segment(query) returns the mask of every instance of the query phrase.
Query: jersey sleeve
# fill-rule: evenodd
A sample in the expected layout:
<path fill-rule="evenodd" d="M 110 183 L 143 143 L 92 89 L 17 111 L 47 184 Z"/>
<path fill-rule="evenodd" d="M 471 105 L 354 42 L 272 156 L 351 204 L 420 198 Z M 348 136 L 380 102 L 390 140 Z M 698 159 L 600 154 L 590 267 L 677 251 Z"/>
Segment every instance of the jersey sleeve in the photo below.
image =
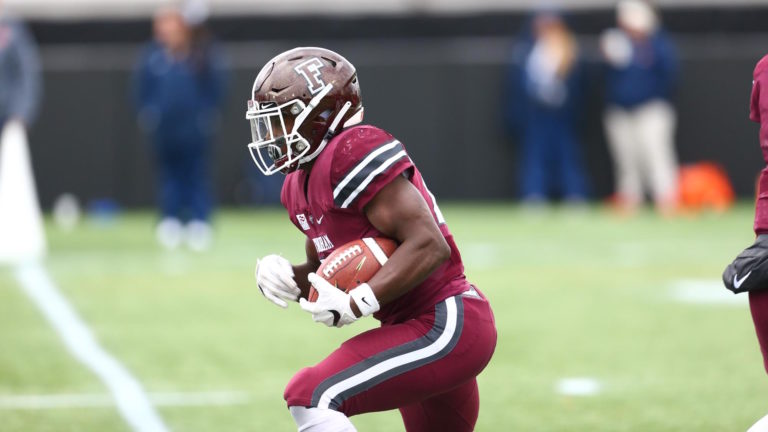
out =
<path fill-rule="evenodd" d="M 761 108 L 768 109 L 768 93 L 763 92 L 761 91 L 762 87 L 768 85 L 765 81 L 768 80 L 768 56 L 764 56 L 757 64 L 754 70 L 753 77 L 753 82 L 750 103 L 750 118 L 752 121 L 760 123 L 762 118 L 761 112 Z"/>
<path fill-rule="evenodd" d="M 760 93 L 760 84 L 757 80 L 753 81 L 751 96 L 750 111 L 750 120 L 760 123 L 759 101 Z"/>
<path fill-rule="evenodd" d="M 403 145 L 391 135 L 380 129 L 368 126 L 352 132 L 339 143 L 335 150 L 331 171 L 331 182 L 334 206 L 343 209 L 352 209 L 361 211 L 378 192 L 399 175 L 411 176 L 413 164 Z"/>

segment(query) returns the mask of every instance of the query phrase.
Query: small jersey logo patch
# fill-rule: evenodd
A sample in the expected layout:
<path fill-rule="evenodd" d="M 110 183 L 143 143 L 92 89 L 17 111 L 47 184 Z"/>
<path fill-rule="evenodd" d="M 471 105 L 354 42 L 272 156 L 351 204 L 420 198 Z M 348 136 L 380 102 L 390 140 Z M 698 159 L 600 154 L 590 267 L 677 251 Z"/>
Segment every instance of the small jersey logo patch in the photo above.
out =
<path fill-rule="evenodd" d="M 312 239 L 315 246 L 317 252 L 320 253 L 330 250 L 334 248 L 333 244 L 327 236 L 328 235 L 323 235 L 319 237 L 316 237 Z"/>
<path fill-rule="evenodd" d="M 306 218 L 304 214 L 297 214 L 296 218 L 300 225 L 302 229 L 306 231 L 310 229 L 309 225 Z"/>
<path fill-rule="evenodd" d="M 325 66 L 320 59 L 313 57 L 294 67 L 294 70 L 299 74 L 303 76 L 307 82 L 308 88 L 311 94 L 313 95 L 321 91 L 326 85 L 322 79 L 320 69 Z"/>

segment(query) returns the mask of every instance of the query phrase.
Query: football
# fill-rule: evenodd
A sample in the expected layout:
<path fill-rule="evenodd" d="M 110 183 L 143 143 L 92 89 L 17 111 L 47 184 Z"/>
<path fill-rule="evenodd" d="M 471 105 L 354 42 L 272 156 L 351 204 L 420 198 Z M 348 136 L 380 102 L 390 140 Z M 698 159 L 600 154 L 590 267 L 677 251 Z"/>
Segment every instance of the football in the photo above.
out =
<path fill-rule="evenodd" d="M 378 271 L 397 248 L 397 243 L 390 239 L 381 237 L 375 238 L 369 237 L 347 243 L 339 247 L 325 259 L 316 272 L 320 276 L 338 288 L 346 292 L 368 281 Z M 318 295 L 314 287 L 310 287 L 308 298 L 310 302 L 316 302 Z"/>

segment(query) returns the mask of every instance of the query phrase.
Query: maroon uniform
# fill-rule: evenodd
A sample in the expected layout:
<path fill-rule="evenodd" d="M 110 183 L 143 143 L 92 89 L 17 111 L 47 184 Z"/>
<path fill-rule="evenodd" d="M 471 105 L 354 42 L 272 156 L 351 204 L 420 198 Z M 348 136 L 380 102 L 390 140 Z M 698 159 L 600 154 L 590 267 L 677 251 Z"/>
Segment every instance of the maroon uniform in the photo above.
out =
<path fill-rule="evenodd" d="M 383 236 L 370 223 L 363 210 L 365 206 L 377 192 L 397 176 L 403 175 L 410 179 L 428 204 L 451 250 L 451 257 L 418 286 L 398 299 L 384 306 L 374 316 L 384 323 L 399 322 L 431 309 L 438 302 L 467 290 L 470 286 L 465 277 L 460 254 L 436 204 L 418 171 L 408 156 L 402 144 L 385 131 L 372 126 L 356 126 L 343 131 L 331 140 L 315 161 L 310 174 L 301 169 L 288 175 L 285 180 L 281 199 L 296 227 L 312 240 L 321 260 L 331 254 L 337 246 L 366 237 L 378 237 Z"/>
<path fill-rule="evenodd" d="M 415 430 L 471 430 L 476 418 L 479 400 L 475 378 L 490 360 L 497 339 L 492 313 L 486 299 L 467 282 L 458 249 L 435 201 L 402 144 L 385 131 L 372 126 L 354 126 L 342 131 L 330 141 L 314 162 L 310 172 L 299 170 L 289 174 L 285 179 L 281 199 L 294 225 L 313 241 L 320 259 L 327 257 L 336 247 L 360 238 L 383 236 L 370 223 L 364 212 L 365 206 L 381 189 L 398 176 L 404 176 L 417 188 L 428 205 L 451 250 L 451 256 L 420 284 L 399 298 L 383 306 L 374 316 L 382 322 L 383 326 L 352 338 L 319 364 L 298 373 L 287 386 L 284 396 L 289 406 L 306 406 L 337 409 L 349 416 L 360 413 L 400 408 L 407 428 Z"/>
<path fill-rule="evenodd" d="M 764 160 L 768 163 L 768 54 L 758 62 L 753 73 L 753 84 L 750 107 L 750 119 L 755 122 L 760 123 L 760 144 Z M 768 165 L 761 172 L 759 182 L 758 198 L 756 208 L 754 227 L 756 234 L 768 234 Z"/>
<path fill-rule="evenodd" d="M 388 185 L 393 185 L 373 204 L 376 211 L 389 204 L 404 207 L 386 210 L 406 220 L 390 222 L 426 231 L 412 233 L 413 238 L 427 237 L 437 250 L 412 252 L 412 262 L 385 265 L 408 267 L 430 257 L 442 263 L 428 274 L 418 273 L 423 282 L 380 308 L 374 315 L 383 325 L 353 337 L 315 366 L 302 369 L 291 379 L 283 395 L 300 430 L 351 430 L 348 415 L 399 408 L 408 432 L 441 431 L 467 432 L 473 430 L 480 406 L 476 377 L 490 361 L 497 340 L 493 314 L 486 298 L 465 280 L 460 254 L 431 193 L 401 143 L 379 128 L 362 125 L 363 105 L 356 70 L 348 60 L 333 51 L 316 47 L 299 47 L 277 55 L 264 66 L 255 79 L 246 113 L 253 141 L 247 146 L 256 165 L 266 175 L 286 173 L 281 199 L 294 225 L 310 239 L 320 259 L 326 259 L 337 247 L 360 238 L 384 236 L 370 223 L 364 208 Z M 280 256 L 269 255 L 257 266 L 256 277 L 259 288 L 268 300 L 283 307 L 301 291 L 290 277 L 293 266 Z M 410 220 L 417 206 L 395 201 L 414 198 L 413 190 L 404 191 L 403 177 L 414 186 L 430 209 L 435 222 L 450 250 L 449 260 L 443 261 L 444 243 L 436 238 L 431 220 Z M 340 313 L 324 307 L 322 295 L 317 303 L 299 303 L 315 320 L 331 326 L 316 314 Z M 326 287 L 329 301 L 350 301 L 332 287 Z M 344 313 L 350 321 L 336 321 L 332 325 L 352 323 L 351 310 Z M 303 273 L 314 259 L 309 253 L 309 262 L 300 268 Z M 341 302 L 333 307 L 351 308 Z"/>
<path fill-rule="evenodd" d="M 753 86 L 750 107 L 750 120 L 760 123 L 760 144 L 764 160 L 768 163 L 768 54 L 756 64 L 753 75 Z M 750 307 L 757 335 L 763 356 L 765 369 L 768 373 L 768 291 L 749 291 Z M 768 234 L 768 165 L 761 172 L 759 180 L 754 226 L 756 235 Z"/>

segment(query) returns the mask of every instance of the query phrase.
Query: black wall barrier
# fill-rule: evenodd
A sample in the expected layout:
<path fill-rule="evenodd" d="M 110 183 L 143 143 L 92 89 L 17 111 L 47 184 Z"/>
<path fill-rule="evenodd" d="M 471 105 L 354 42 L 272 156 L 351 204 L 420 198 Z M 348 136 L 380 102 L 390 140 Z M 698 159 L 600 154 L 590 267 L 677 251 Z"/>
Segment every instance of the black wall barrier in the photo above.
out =
<path fill-rule="evenodd" d="M 389 130 L 404 143 L 435 193 L 442 199 L 515 199 L 517 164 L 515 139 L 507 135 L 501 120 L 503 78 L 514 37 L 501 34 L 482 34 L 477 23 L 463 19 L 460 35 L 435 34 L 403 24 L 398 37 L 363 34 L 360 38 L 320 37 L 316 27 L 308 38 L 284 28 L 290 39 L 251 40 L 229 34 L 224 44 L 232 66 L 229 95 L 221 120 L 214 156 L 215 189 L 219 203 L 234 204 L 268 199 L 278 180 L 262 181 L 245 148 L 250 136 L 244 114 L 252 80 L 262 64 L 276 53 L 293 46 L 315 44 L 340 51 L 358 67 L 366 110 L 366 121 Z M 56 39 L 62 25 L 32 23 L 42 43 L 45 72 L 45 99 L 39 118 L 31 133 L 31 147 L 41 201 L 47 208 L 59 194 L 70 192 L 85 200 L 111 197 L 124 206 L 148 206 L 154 201 L 154 175 L 149 145 L 138 129 L 130 95 L 131 69 L 139 47 L 134 41 L 145 24 L 133 23 L 129 41 L 114 37 L 101 37 L 101 43 L 85 43 L 70 34 L 70 39 Z M 673 35 L 681 56 L 682 74 L 675 102 L 678 108 L 678 150 L 682 163 L 714 159 L 726 168 L 740 196 L 753 195 L 755 178 L 763 165 L 757 137 L 758 127 L 747 120 L 752 67 L 768 49 L 768 35 L 756 31 L 740 33 L 705 13 L 701 29 L 683 28 Z M 597 23 L 610 23 L 610 13 L 598 13 L 580 18 L 591 26 L 581 38 L 588 67 L 588 88 L 581 135 L 595 198 L 604 198 L 612 191 L 612 170 L 602 129 L 601 73 L 595 47 Z M 508 34 L 514 35 L 523 19 L 510 16 Z M 705 31 L 706 24 L 719 23 L 721 32 Z M 214 28 L 226 28 L 222 22 L 214 22 Z"/>

